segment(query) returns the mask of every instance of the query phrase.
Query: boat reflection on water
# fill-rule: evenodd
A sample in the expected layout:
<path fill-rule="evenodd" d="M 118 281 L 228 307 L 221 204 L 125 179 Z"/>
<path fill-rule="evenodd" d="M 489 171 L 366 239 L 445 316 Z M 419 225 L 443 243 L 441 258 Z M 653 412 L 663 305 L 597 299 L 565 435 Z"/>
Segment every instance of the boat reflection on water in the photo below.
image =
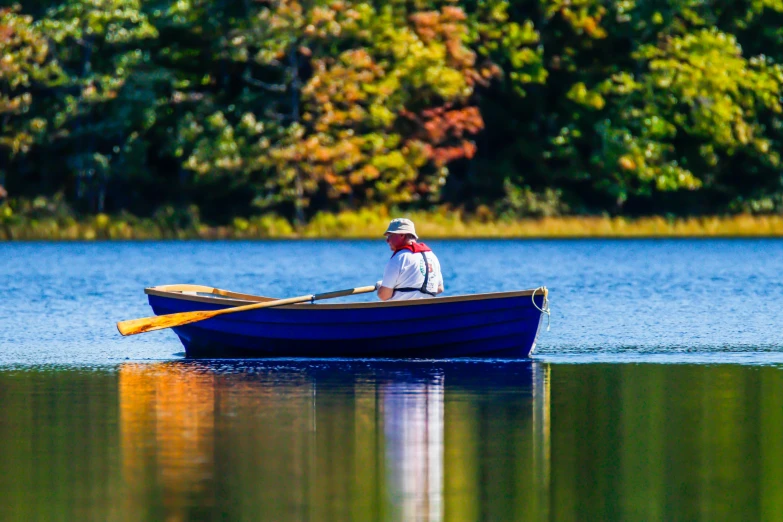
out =
<path fill-rule="evenodd" d="M 516 516 L 545 517 L 548 511 L 549 457 L 549 399 L 547 366 L 529 361 L 323 361 L 269 360 L 256 362 L 198 361 L 122 365 L 119 376 L 122 459 L 128 502 L 140 517 L 185 520 L 200 512 L 221 512 L 229 519 L 320 520 L 464 520 Z M 149 513 L 137 513 L 142 505 Z"/>

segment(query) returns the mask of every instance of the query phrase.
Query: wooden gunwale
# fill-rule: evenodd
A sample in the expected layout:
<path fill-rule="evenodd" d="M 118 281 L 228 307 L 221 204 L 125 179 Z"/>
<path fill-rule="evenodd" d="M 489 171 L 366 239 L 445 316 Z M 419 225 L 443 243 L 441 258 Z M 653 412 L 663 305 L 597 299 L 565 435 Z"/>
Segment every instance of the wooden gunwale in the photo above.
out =
<path fill-rule="evenodd" d="M 303 303 L 281 306 L 275 308 L 292 310 L 299 309 L 317 309 L 321 310 L 350 309 L 365 309 L 404 306 L 414 306 L 487 300 L 531 296 L 535 293 L 546 295 L 547 291 L 545 287 L 542 289 L 517 291 L 488 293 L 414 300 L 361 303 L 319 304 Z M 201 285 L 176 284 L 178 285 L 164 285 L 145 288 L 145 294 L 182 300 L 222 305 L 237 306 L 254 302 L 259 302 L 275 300 L 269 297 L 238 293 Z M 180 292 L 197 292 L 214 294 L 222 297 L 207 297 L 184 294 Z"/>

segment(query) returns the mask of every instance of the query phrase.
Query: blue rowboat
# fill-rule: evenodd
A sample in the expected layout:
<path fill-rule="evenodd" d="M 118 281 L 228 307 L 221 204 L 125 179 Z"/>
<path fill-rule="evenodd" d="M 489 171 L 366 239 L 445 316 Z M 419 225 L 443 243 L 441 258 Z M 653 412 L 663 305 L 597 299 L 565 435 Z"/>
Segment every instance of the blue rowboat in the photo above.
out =
<path fill-rule="evenodd" d="M 548 313 L 547 288 L 541 287 L 533 290 L 480 294 L 405 301 L 327 304 L 298 304 L 236 312 L 173 328 L 183 344 L 188 357 L 379 357 L 402 358 L 445 358 L 469 356 L 500 356 L 527 357 L 534 348 L 544 315 Z M 268 297 L 237 293 L 199 285 L 166 285 L 144 289 L 155 315 L 202 310 L 214 310 L 274 300 Z"/>

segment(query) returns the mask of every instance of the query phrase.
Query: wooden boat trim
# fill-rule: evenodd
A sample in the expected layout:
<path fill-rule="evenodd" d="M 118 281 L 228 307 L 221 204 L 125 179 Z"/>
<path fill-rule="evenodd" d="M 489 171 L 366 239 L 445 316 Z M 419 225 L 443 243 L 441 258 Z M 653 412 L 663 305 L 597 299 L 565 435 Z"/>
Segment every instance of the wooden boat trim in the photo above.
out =
<path fill-rule="evenodd" d="M 208 293 L 223 296 L 229 299 L 247 301 L 261 302 L 275 299 L 265 297 L 228 291 L 208 286 L 187 284 L 175 284 L 173 285 L 165 285 L 147 288 L 145 289 L 145 293 L 150 294 L 149 290 L 154 290 L 162 292 L 167 296 L 171 297 L 170 293 L 175 293 L 177 297 L 182 296 L 183 298 L 198 297 L 198 300 L 208 300 L 208 302 L 216 302 L 216 298 L 208 298 L 200 296 L 190 296 L 180 292 L 193 292 Z M 164 295 L 159 293 L 154 293 L 151 295 Z"/>
<path fill-rule="evenodd" d="M 314 304 L 306 303 L 276 307 L 280 309 L 317 309 L 324 310 L 347 309 L 362 309 L 440 304 L 531 296 L 535 293 L 546 295 L 548 292 L 545 286 L 538 289 L 518 291 L 488 293 L 403 301 L 389 301 L 383 302 L 327 304 L 322 303 Z M 276 298 L 239 293 L 201 285 L 175 284 L 145 288 L 145 294 L 196 302 L 237 306 L 254 302 L 272 301 Z M 182 292 L 197 292 L 213 294 L 222 297 L 206 297 Z"/>

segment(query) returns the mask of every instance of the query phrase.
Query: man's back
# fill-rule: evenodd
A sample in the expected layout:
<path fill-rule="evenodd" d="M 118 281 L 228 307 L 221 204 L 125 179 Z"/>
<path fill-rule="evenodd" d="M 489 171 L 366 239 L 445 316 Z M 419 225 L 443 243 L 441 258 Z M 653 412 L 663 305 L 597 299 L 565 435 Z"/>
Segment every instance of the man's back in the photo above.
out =
<path fill-rule="evenodd" d="M 442 273 L 438 258 L 432 251 L 418 252 L 403 249 L 395 253 L 386 265 L 381 285 L 395 290 L 390 300 L 406 300 L 426 298 L 434 296 L 443 285 Z M 426 278 L 426 288 L 424 285 Z"/>

